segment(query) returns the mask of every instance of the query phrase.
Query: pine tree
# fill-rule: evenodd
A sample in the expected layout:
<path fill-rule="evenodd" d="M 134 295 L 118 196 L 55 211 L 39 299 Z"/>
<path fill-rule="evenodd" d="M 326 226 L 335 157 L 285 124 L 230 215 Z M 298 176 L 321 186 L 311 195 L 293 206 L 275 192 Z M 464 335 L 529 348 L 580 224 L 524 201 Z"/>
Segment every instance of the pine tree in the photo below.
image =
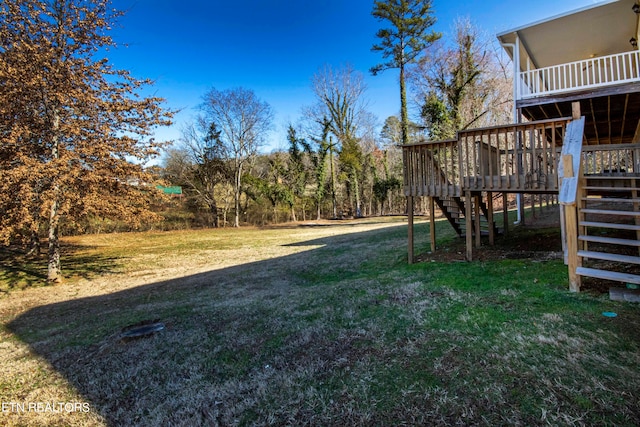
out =
<path fill-rule="evenodd" d="M 429 28 L 435 24 L 436 20 L 432 13 L 432 0 L 375 0 L 372 15 L 382 21 L 388 21 L 391 27 L 381 29 L 375 34 L 381 41 L 372 47 L 372 51 L 381 52 L 384 58 L 388 58 L 387 62 L 374 66 L 370 70 L 374 76 L 387 69 L 397 68 L 401 71 L 399 77 L 401 104 L 402 144 L 409 143 L 409 125 L 406 96 L 405 73 L 407 65 L 413 63 L 423 50 L 442 36 L 436 32 L 426 32 Z"/>
<path fill-rule="evenodd" d="M 0 9 L 0 242 L 7 244 L 21 237 L 37 235 L 39 228 L 47 229 L 49 249 L 48 280 L 54 282 L 60 280 L 60 226 L 72 227 L 89 217 L 114 217 L 129 222 L 133 228 L 153 216 L 147 207 L 148 195 L 155 189 L 149 185 L 152 176 L 144 171 L 143 161 L 157 154 L 162 144 L 153 139 L 153 127 L 170 124 L 172 113 L 161 108 L 162 98 L 140 96 L 141 90 L 152 82 L 133 78 L 128 71 L 115 69 L 104 55 L 117 46 L 107 33 L 122 13 L 111 9 L 108 0 L 1 0 Z"/>

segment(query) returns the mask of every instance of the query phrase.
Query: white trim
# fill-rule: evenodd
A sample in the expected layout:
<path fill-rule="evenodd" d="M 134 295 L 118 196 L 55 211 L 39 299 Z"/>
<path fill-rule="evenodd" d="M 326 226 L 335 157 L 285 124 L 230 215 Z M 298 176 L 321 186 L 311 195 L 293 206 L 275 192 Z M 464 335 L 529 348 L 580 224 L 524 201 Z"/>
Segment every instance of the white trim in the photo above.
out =
<path fill-rule="evenodd" d="M 518 100 L 588 89 L 604 87 L 620 84 L 640 81 L 640 51 L 629 51 L 627 52 L 551 66 L 518 72 L 515 83 Z"/>
<path fill-rule="evenodd" d="M 561 18 L 595 8 L 616 2 L 620 0 L 606 0 L 595 4 L 591 5 L 584 6 L 580 8 L 563 13 L 547 18 L 540 20 L 512 29 L 497 34 L 498 38 L 505 36 L 512 33 L 516 33 L 525 29 L 552 21 Z"/>

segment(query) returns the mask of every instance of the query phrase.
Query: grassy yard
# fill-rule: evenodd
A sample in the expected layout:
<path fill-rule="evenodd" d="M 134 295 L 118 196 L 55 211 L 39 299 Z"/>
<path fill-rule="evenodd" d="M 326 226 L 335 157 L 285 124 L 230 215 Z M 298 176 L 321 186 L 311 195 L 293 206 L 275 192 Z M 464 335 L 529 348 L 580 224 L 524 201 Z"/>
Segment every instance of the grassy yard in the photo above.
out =
<path fill-rule="evenodd" d="M 147 425 L 151 426 L 236 425 L 523 425 L 640 425 L 640 310 L 637 304 L 610 302 L 606 293 L 569 294 L 565 267 L 560 259 L 535 258 L 464 262 L 432 258 L 411 266 L 406 263 L 406 220 L 387 218 L 282 227 L 99 235 L 64 239 L 66 282 L 55 286 L 41 286 L 45 262 L 6 252 L 1 255 L 0 286 L 0 425 Z M 123 327 L 154 321 L 164 322 L 165 329 L 145 338 L 122 340 Z M 18 405 L 38 402 L 80 403 L 80 410 L 22 411 Z M 415 230 L 420 251 L 428 247 L 428 224 L 420 223 Z M 456 245 L 447 225 L 438 222 L 440 245 Z M 617 312 L 617 318 L 603 317 L 602 312 Z"/>

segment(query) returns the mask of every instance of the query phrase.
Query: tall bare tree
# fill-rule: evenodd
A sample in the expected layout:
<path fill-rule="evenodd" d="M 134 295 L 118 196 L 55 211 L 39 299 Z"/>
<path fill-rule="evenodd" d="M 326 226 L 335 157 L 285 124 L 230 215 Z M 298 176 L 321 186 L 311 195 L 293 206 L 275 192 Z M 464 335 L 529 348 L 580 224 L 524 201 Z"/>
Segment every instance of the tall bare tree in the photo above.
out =
<path fill-rule="evenodd" d="M 312 88 L 317 99 L 316 105 L 307 110 L 307 115 L 313 118 L 316 123 L 321 126 L 327 121 L 329 130 L 338 140 L 340 147 L 340 156 L 341 164 L 348 177 L 347 181 L 356 202 L 356 211 L 360 211 L 360 194 L 358 176 L 361 169 L 361 149 L 358 143 L 361 127 L 370 117 L 366 109 L 366 100 L 364 96 L 366 88 L 363 75 L 348 65 L 335 69 L 327 64 L 312 77 Z M 333 146 L 330 153 L 332 155 Z"/>
<path fill-rule="evenodd" d="M 418 97 L 417 101 L 421 106 L 421 115 L 432 139 L 454 138 L 456 130 L 500 124 L 510 121 L 512 108 L 511 79 L 505 73 L 498 54 L 489 38 L 473 25 L 469 19 L 460 19 L 455 23 L 453 40 L 448 43 L 443 39 L 427 51 L 410 77 Z"/>
<path fill-rule="evenodd" d="M 372 51 L 381 53 L 388 61 L 377 65 L 371 68 L 371 72 L 374 76 L 385 70 L 398 68 L 400 72 L 399 77 L 401 108 L 402 144 L 409 143 L 409 124 L 407 103 L 405 70 L 407 66 L 415 61 L 425 48 L 440 38 L 441 34 L 433 31 L 428 32 L 429 28 L 435 24 L 436 20 L 432 13 L 432 0 L 375 0 L 372 15 L 381 21 L 385 21 L 389 24 L 388 28 L 381 29 L 375 34 L 381 41 L 372 47 Z"/>
<path fill-rule="evenodd" d="M 145 202 L 153 187 L 147 185 L 153 178 L 143 170 L 143 161 L 157 154 L 162 144 L 153 139 L 154 126 L 170 124 L 171 112 L 161 109 L 162 99 L 142 96 L 141 90 L 152 82 L 133 78 L 128 71 L 115 69 L 103 55 L 108 49 L 116 46 L 108 33 L 122 13 L 112 9 L 108 0 L 14 0 L 0 2 L 0 241 L 6 244 L 23 235 L 33 236 L 44 225 L 48 231 L 48 281 L 60 281 L 60 225 L 72 225 L 89 216 L 116 217 L 135 225 L 152 216 Z"/>
<path fill-rule="evenodd" d="M 224 157 L 230 160 L 233 177 L 234 199 L 235 214 L 234 219 L 234 227 L 238 227 L 240 223 L 240 199 L 242 191 L 242 178 L 246 166 L 255 156 L 266 140 L 268 133 L 272 127 L 274 113 L 270 105 L 259 99 L 253 91 L 243 88 L 235 88 L 222 91 L 213 88 L 205 94 L 200 108 L 203 114 L 203 120 L 210 126 L 215 125 L 219 133 L 220 146 Z"/>

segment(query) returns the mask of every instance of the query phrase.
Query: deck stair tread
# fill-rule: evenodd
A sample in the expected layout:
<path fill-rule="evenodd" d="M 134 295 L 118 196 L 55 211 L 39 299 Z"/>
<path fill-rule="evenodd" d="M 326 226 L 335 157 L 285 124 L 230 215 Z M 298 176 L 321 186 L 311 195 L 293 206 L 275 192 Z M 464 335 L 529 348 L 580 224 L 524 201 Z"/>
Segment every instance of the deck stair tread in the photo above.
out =
<path fill-rule="evenodd" d="M 631 274 L 591 268 L 579 267 L 575 270 L 578 275 L 591 277 L 622 282 L 629 283 L 640 284 L 640 276 Z"/>
<path fill-rule="evenodd" d="M 610 244 L 633 246 L 640 247 L 640 241 L 638 240 L 623 239 L 600 236 L 581 235 L 577 238 L 582 241 L 601 243 Z"/>
<path fill-rule="evenodd" d="M 588 179 L 613 179 L 626 181 L 627 180 L 640 179 L 640 176 L 636 176 L 610 175 L 589 175 L 587 174 L 583 176 Z"/>
<path fill-rule="evenodd" d="M 581 221 L 580 224 L 581 226 L 594 227 L 606 228 L 615 229 L 625 230 L 640 231 L 640 225 L 627 224 L 613 223 L 605 222 L 585 221 Z"/>
<path fill-rule="evenodd" d="M 625 255 L 619 254 L 599 252 L 593 251 L 578 251 L 578 256 L 585 258 L 603 260 L 615 262 L 634 264 L 640 264 L 640 257 L 636 256 Z"/>
<path fill-rule="evenodd" d="M 606 187 L 598 186 L 593 186 L 587 185 L 583 187 L 585 190 L 592 191 L 612 192 L 614 191 L 618 192 L 623 191 L 640 191 L 640 188 L 636 187 L 614 186 L 604 186 Z"/>
<path fill-rule="evenodd" d="M 583 197 L 582 200 L 586 202 L 609 203 L 640 203 L 640 198 L 605 198 Z"/>
<path fill-rule="evenodd" d="M 583 176 L 587 179 L 604 179 L 625 180 L 631 180 L 640 179 L 640 176 L 629 176 L 617 175 L 613 176 L 594 174 L 586 174 Z"/>
<path fill-rule="evenodd" d="M 640 176 L 623 176 L 585 175 L 586 183 L 583 188 L 584 192 L 580 198 L 583 207 L 578 210 L 583 215 L 591 214 L 602 215 L 598 220 L 582 220 L 578 223 L 585 230 L 589 227 L 596 227 L 606 229 L 622 230 L 640 232 L 640 224 L 619 223 L 623 218 L 634 219 L 640 218 L 640 213 L 633 210 L 624 210 L 635 208 L 635 204 L 640 204 Z M 620 267 L 624 265 L 640 265 L 640 256 L 611 253 L 612 247 L 599 250 L 577 250 L 577 256 L 583 259 L 607 261 L 615 263 Z M 640 275 L 589 267 L 577 267 L 576 271 L 577 275 L 628 283 L 640 284 Z M 583 242 L 590 242 L 631 247 L 640 247 L 640 240 L 628 239 L 596 235 L 581 235 L 577 238 Z M 602 197 L 589 197 L 586 195 L 596 195 L 601 193 Z"/>
<path fill-rule="evenodd" d="M 587 213 L 594 214 L 619 215 L 620 216 L 640 216 L 640 211 L 624 211 L 616 210 L 600 209 L 584 208 L 579 210 L 587 215 Z"/>
<path fill-rule="evenodd" d="M 456 232 L 461 237 L 465 235 L 464 228 L 466 227 L 465 206 L 465 201 L 461 197 L 449 196 L 439 197 L 433 196 L 436 203 Z M 487 213 L 487 207 L 483 200 L 479 206 L 480 210 L 480 226 L 482 230 L 482 235 L 487 235 L 486 233 L 489 227 L 486 217 Z M 494 222 L 494 232 L 500 235 L 500 231 Z M 475 224 L 475 216 L 472 216 L 472 220 Z"/>

